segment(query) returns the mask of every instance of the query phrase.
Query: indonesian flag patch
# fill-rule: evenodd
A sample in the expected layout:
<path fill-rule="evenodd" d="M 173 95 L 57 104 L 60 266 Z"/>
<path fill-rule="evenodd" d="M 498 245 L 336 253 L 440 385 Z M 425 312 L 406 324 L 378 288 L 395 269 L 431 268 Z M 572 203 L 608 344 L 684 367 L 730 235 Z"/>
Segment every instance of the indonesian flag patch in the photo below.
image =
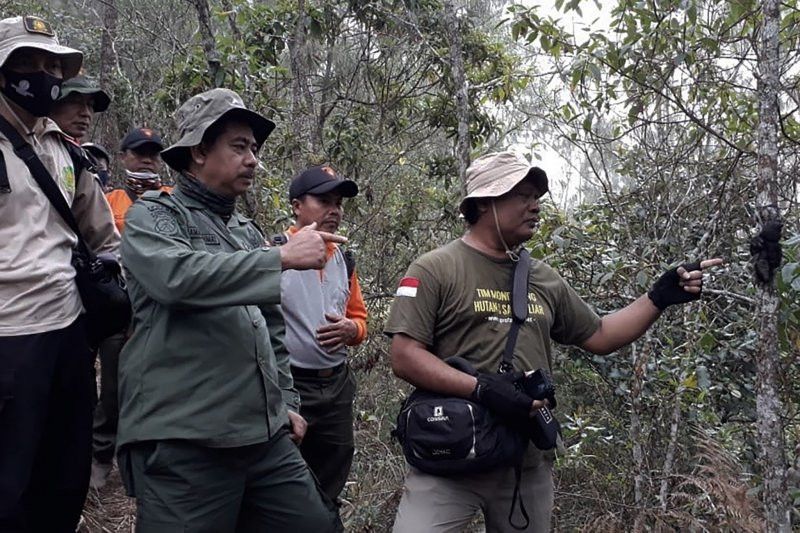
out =
<path fill-rule="evenodd" d="M 401 279 L 395 296 L 399 296 L 416 297 L 417 291 L 419 284 L 419 279 L 412 277 L 405 277 Z"/>

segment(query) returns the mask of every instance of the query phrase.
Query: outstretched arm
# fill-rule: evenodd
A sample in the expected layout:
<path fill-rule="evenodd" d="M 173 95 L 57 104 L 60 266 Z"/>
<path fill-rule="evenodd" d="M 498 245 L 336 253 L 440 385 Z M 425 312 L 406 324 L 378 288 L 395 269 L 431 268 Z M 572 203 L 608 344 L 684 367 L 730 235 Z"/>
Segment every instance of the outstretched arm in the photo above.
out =
<path fill-rule="evenodd" d="M 723 261 L 719 258 L 703 260 L 698 263 L 683 265 L 669 271 L 659 278 L 649 293 L 640 297 L 627 306 L 602 318 L 600 326 L 594 334 L 581 344 L 581 348 L 596 354 L 606 354 L 618 349 L 638 339 L 658 318 L 663 310 L 670 305 L 685 303 L 699 298 L 702 290 L 702 280 L 703 270 L 721 265 Z"/>

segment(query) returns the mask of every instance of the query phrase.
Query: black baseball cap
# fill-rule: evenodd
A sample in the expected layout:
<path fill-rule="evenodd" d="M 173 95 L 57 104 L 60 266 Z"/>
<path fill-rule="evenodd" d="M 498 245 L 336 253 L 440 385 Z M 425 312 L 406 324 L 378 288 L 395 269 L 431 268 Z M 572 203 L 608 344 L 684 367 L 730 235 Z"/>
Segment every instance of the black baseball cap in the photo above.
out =
<path fill-rule="evenodd" d="M 125 135 L 120 144 L 120 150 L 123 151 L 137 148 L 146 144 L 151 143 L 157 146 L 159 150 L 163 150 L 164 146 L 161 138 L 155 131 L 149 128 L 134 128 Z"/>
<path fill-rule="evenodd" d="M 292 179 L 289 189 L 289 193 L 290 201 L 305 194 L 310 194 L 321 195 L 334 190 L 338 192 L 344 197 L 350 198 L 355 197 L 358 193 L 358 186 L 354 181 L 348 180 L 340 176 L 328 165 L 322 165 L 307 169 Z"/>

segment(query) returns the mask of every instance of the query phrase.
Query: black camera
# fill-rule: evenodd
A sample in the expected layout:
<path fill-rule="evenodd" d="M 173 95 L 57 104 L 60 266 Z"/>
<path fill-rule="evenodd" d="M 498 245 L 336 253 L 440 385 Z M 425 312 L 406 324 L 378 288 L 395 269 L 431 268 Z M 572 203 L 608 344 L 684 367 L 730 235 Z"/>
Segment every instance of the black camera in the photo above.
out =
<path fill-rule="evenodd" d="M 542 400 L 547 399 L 549 403 L 549 408 L 554 409 L 557 404 L 555 396 L 555 387 L 548 373 L 543 369 L 539 369 L 531 373 L 527 373 L 518 383 L 522 390 L 530 397 L 535 400 Z"/>

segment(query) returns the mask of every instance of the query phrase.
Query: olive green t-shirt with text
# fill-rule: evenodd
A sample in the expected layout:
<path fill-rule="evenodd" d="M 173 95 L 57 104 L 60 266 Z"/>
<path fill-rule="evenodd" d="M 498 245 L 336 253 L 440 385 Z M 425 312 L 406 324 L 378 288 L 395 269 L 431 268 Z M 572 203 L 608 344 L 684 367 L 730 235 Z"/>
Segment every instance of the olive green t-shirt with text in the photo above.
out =
<path fill-rule="evenodd" d="M 409 268 L 398 289 L 384 330 L 387 335 L 402 333 L 426 345 L 432 353 L 443 359 L 453 356 L 462 356 L 480 371 L 495 372 L 501 360 L 512 320 L 510 287 L 514 262 L 509 259 L 496 259 L 481 253 L 458 239 L 418 258 Z M 561 344 L 578 345 L 590 337 L 599 327 L 600 318 L 553 269 L 541 261 L 532 260 L 529 277 L 528 314 L 526 322 L 520 329 L 515 349 L 514 366 L 519 370 L 552 369 L 551 339 Z"/>

